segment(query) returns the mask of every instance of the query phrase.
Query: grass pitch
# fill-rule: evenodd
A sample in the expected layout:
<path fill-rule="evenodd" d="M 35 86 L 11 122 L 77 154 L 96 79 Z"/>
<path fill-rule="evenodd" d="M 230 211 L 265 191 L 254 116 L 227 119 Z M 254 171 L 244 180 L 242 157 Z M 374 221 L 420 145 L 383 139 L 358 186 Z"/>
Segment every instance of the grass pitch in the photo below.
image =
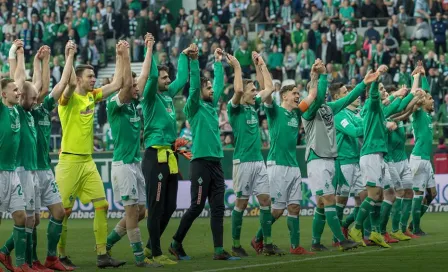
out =
<path fill-rule="evenodd" d="M 208 218 L 200 218 L 195 221 L 183 244 L 187 253 L 192 257 L 192 261 L 182 261 L 176 265 L 152 270 L 163 271 L 236 271 L 240 270 L 251 271 L 300 271 L 360 271 L 364 272 L 371 271 L 377 272 L 398 271 L 414 272 L 421 271 L 448 271 L 448 215 L 444 213 L 425 214 L 422 227 L 428 236 L 407 242 L 392 245 L 392 249 L 381 249 L 377 247 L 360 248 L 356 250 L 345 252 L 340 252 L 335 249 L 331 252 L 317 254 L 313 256 L 293 256 L 288 254 L 282 257 L 274 256 L 257 256 L 249 244 L 259 225 L 258 218 L 244 218 L 241 239 L 242 245 L 251 256 L 240 261 L 212 261 L 213 248 L 211 232 Z M 94 250 L 93 220 L 69 220 L 67 251 L 74 263 L 81 267 L 77 271 L 96 271 L 96 258 Z M 122 268 L 112 270 L 117 272 L 122 271 L 139 270 L 133 264 L 133 256 L 126 235 L 113 249 L 113 257 L 129 262 Z M 285 251 L 289 249 L 289 235 L 285 218 L 282 218 L 273 225 L 273 242 Z M 309 250 L 311 241 L 311 229 L 312 217 L 300 217 L 301 245 Z M 38 252 L 41 262 L 45 262 L 46 246 L 46 234 L 47 220 L 42 220 L 38 235 Z M 162 238 L 162 248 L 165 254 L 169 255 L 167 248 L 179 224 L 179 219 L 172 219 Z M 224 245 L 226 250 L 230 251 L 232 243 L 231 236 L 231 219 L 226 217 L 224 221 L 225 227 Z M 0 234 L 2 245 L 12 231 L 12 220 L 4 220 L 1 225 Z M 322 242 L 331 249 L 331 234 L 327 225 Z M 140 222 L 144 243 L 147 239 L 146 222 Z M 109 231 L 113 228 L 118 220 L 109 220 Z"/>

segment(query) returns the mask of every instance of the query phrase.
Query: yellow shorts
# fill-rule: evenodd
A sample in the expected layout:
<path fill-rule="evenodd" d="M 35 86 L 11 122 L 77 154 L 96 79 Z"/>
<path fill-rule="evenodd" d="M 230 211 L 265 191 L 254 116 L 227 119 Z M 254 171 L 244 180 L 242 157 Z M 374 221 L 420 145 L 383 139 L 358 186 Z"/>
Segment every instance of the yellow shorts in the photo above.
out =
<path fill-rule="evenodd" d="M 72 208 L 77 197 L 78 197 L 83 204 L 87 204 L 93 200 L 100 199 L 105 199 L 105 192 L 103 182 L 95 164 L 91 156 L 84 156 L 61 154 L 59 162 L 55 168 L 55 174 L 56 182 L 59 188 L 64 208 Z"/>

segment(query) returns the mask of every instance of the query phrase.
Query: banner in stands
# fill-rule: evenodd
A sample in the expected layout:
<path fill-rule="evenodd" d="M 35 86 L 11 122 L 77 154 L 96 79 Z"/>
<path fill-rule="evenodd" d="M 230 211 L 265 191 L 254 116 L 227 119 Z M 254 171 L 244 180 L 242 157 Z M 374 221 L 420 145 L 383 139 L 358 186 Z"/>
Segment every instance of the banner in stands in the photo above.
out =
<path fill-rule="evenodd" d="M 122 205 L 113 201 L 113 194 L 110 175 L 111 165 L 111 159 L 95 159 L 98 169 L 103 180 L 107 199 L 109 203 L 109 210 L 108 217 L 118 219 L 123 217 L 124 213 L 124 209 Z M 437 197 L 427 212 L 448 212 L 448 174 L 435 175 L 437 187 Z M 172 217 L 178 218 L 182 216 L 188 208 L 191 200 L 190 195 L 190 181 L 186 180 L 181 180 L 179 184 L 177 200 L 177 209 Z M 312 193 L 305 177 L 302 184 L 303 198 L 301 204 L 301 216 L 313 215 L 315 204 L 315 199 Z M 70 218 L 79 219 L 90 219 L 94 217 L 93 204 L 84 205 L 77 199 L 73 208 L 73 212 Z M 231 212 L 234 206 L 235 200 L 235 195 L 233 189 L 233 184 L 232 180 L 226 180 L 226 189 L 224 199 L 226 209 L 225 216 L 231 216 Z M 248 208 L 245 212 L 246 216 L 259 216 L 259 205 L 255 196 L 250 198 Z M 348 206 L 343 213 L 349 214 L 354 204 L 353 197 L 348 201 Z M 207 202 L 201 217 L 209 217 L 209 206 Z M 41 218 L 49 218 L 49 214 L 45 207 L 41 213 Z M 11 218 L 9 214 L 3 214 L 3 218 Z M 53 165 L 58 162 L 53 161 Z"/>

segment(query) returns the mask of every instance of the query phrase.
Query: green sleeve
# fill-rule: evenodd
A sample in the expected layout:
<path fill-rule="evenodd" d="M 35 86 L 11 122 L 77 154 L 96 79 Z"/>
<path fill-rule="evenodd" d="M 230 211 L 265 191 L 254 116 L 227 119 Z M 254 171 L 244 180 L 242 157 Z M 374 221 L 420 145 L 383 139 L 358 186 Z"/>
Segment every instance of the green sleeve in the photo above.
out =
<path fill-rule="evenodd" d="M 308 110 L 303 114 L 303 118 L 307 120 L 311 120 L 314 119 L 315 115 L 316 114 L 318 110 L 325 101 L 325 99 L 327 91 L 327 86 L 328 82 L 326 73 L 319 76 L 318 85 L 318 89 L 317 96 L 313 103 L 309 106 Z"/>
<path fill-rule="evenodd" d="M 185 114 L 188 119 L 193 117 L 195 115 L 199 108 L 200 92 L 200 83 L 199 64 L 198 60 L 191 60 L 190 63 L 190 84 L 189 95 L 187 101 L 183 110 Z"/>
<path fill-rule="evenodd" d="M 369 99 L 370 97 L 369 109 L 367 110 L 381 110 L 381 105 L 380 94 L 378 89 L 379 83 L 376 81 L 372 83 L 369 92 Z"/>
<path fill-rule="evenodd" d="M 344 112 L 339 112 L 341 113 L 336 114 L 334 118 L 334 119 L 336 126 L 337 131 L 338 131 L 350 137 L 358 138 L 363 136 L 363 128 L 361 127 L 357 127 L 352 123 L 351 123 L 349 118 L 348 117 Z"/>
<path fill-rule="evenodd" d="M 151 65 L 150 74 L 145 86 L 143 93 L 143 97 L 150 100 L 154 99 L 155 96 L 157 92 L 158 84 L 158 69 L 156 64 L 154 54 L 152 57 Z"/>
<path fill-rule="evenodd" d="M 168 92 L 169 96 L 173 97 L 180 91 L 181 91 L 187 82 L 188 78 L 188 58 L 185 54 L 181 53 L 179 58 L 177 71 L 176 78 L 169 86 L 168 88 Z"/>
<path fill-rule="evenodd" d="M 401 111 L 405 110 L 409 103 L 413 100 L 414 96 L 412 93 L 410 93 L 403 99 L 402 100 L 399 107 L 398 106 L 397 112 L 401 112 Z"/>
<path fill-rule="evenodd" d="M 218 104 L 220 98 L 224 90 L 224 76 L 223 67 L 221 62 L 215 62 L 214 65 L 214 79 L 212 88 L 214 92 L 213 97 L 213 105 L 216 107 Z"/>
<path fill-rule="evenodd" d="M 117 104 L 118 94 L 116 94 L 110 98 L 106 106 L 107 112 L 108 114 L 108 119 L 109 117 L 109 116 L 113 116 L 114 113 L 120 110 L 121 107 Z"/>
<path fill-rule="evenodd" d="M 395 100 L 390 104 L 384 107 L 383 112 L 385 117 L 387 118 L 392 115 L 398 112 L 397 110 L 399 107 L 402 101 L 402 99 L 400 98 L 395 98 Z"/>
<path fill-rule="evenodd" d="M 336 101 L 327 103 L 328 105 L 332 110 L 334 115 L 335 115 L 343 109 L 350 105 L 353 102 L 365 91 L 366 86 L 364 82 L 361 82 L 350 92 L 344 97 Z"/>
<path fill-rule="evenodd" d="M 388 98 L 391 103 L 395 100 L 395 97 L 392 95 L 391 94 Z"/>
<path fill-rule="evenodd" d="M 53 111 L 56 106 L 56 102 L 52 95 L 50 94 L 45 97 L 42 104 L 45 109 L 50 112 Z"/>
<path fill-rule="evenodd" d="M 236 114 L 240 111 L 241 107 L 241 105 L 240 104 L 234 105 L 233 104 L 231 99 L 227 104 L 227 111 L 229 119 L 231 120 L 235 114 Z"/>
<path fill-rule="evenodd" d="M 421 80 L 421 85 L 422 83 L 421 87 L 424 91 L 429 92 L 429 84 L 427 80 L 426 76 L 423 76 Z"/>

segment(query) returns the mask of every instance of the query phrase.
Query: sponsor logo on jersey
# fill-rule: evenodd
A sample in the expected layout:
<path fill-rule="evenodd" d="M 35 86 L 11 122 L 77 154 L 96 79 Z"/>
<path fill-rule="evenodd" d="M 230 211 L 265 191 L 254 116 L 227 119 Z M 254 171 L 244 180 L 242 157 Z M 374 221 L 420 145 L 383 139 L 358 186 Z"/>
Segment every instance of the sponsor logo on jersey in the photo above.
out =
<path fill-rule="evenodd" d="M 45 115 L 43 119 L 43 120 L 38 121 L 38 125 L 41 126 L 50 126 L 51 124 L 47 115 Z"/>
<path fill-rule="evenodd" d="M 258 119 L 254 116 L 252 114 L 251 119 L 246 121 L 248 125 L 257 124 L 258 124 Z"/>
<path fill-rule="evenodd" d="M 295 127 L 296 129 L 299 125 L 297 118 L 293 117 L 292 117 L 290 121 L 288 122 L 288 126 Z"/>
<path fill-rule="evenodd" d="M 134 117 L 131 117 L 130 120 L 131 123 L 139 122 L 140 121 L 140 117 L 138 116 Z"/>

